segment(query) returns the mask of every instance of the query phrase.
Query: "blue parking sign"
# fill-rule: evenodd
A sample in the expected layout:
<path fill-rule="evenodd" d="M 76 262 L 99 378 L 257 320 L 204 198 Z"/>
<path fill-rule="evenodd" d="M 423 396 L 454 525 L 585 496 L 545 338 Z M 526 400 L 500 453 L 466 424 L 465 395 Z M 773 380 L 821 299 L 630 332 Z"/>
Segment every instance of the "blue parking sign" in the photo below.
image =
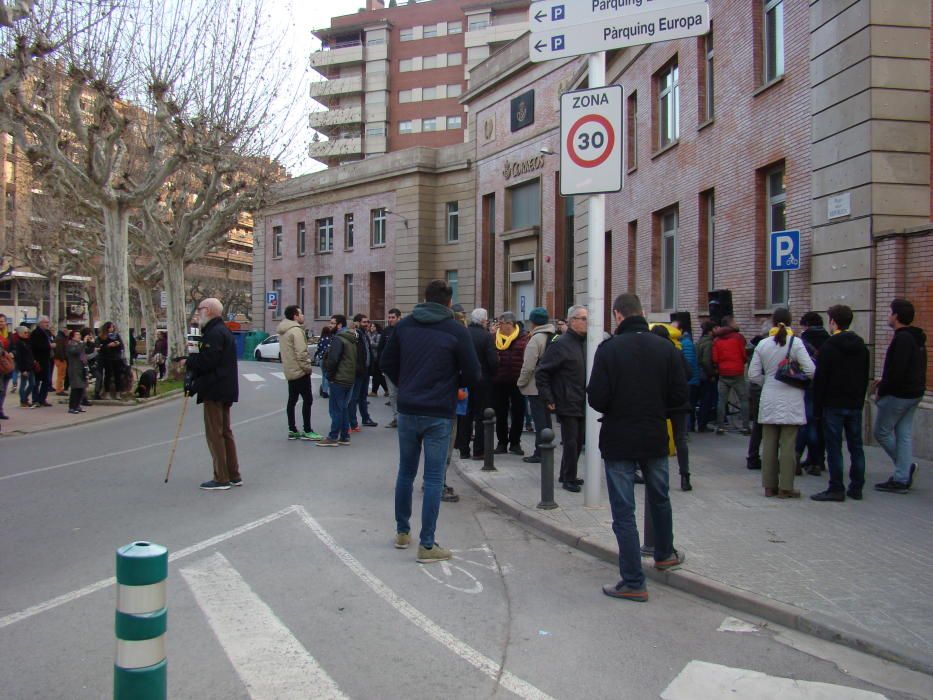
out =
<path fill-rule="evenodd" d="M 268 310 L 276 310 L 278 307 L 279 298 L 278 300 L 279 293 L 276 291 L 266 292 L 267 306 Z"/>
<path fill-rule="evenodd" d="M 772 232 L 770 238 L 770 271 L 778 271 L 799 270 L 801 261 L 800 246 L 800 230 L 795 230 Z"/>

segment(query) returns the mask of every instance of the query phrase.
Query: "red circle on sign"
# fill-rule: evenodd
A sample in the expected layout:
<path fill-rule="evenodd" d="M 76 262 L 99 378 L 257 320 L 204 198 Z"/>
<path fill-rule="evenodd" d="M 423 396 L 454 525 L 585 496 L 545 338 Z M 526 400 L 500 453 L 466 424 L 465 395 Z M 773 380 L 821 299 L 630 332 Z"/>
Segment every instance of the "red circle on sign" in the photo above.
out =
<path fill-rule="evenodd" d="M 601 164 L 607 160 L 611 153 L 614 145 L 615 138 L 612 126 L 608 119 L 599 114 L 591 114 L 583 117 L 575 122 L 568 133 L 566 145 L 568 155 L 573 162 L 580 167 L 595 167 Z M 589 160 L 584 159 L 577 155 L 573 147 L 573 140 L 578 130 L 583 126 L 590 122 L 596 122 L 605 128 L 607 135 L 607 145 L 603 154 L 593 159 Z"/>

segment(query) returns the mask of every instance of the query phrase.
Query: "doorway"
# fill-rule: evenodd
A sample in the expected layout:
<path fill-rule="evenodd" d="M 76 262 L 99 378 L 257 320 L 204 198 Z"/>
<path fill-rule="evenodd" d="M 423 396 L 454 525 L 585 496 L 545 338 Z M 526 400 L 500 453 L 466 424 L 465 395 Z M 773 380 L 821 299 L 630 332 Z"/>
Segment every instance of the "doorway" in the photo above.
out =
<path fill-rule="evenodd" d="M 537 306 L 535 276 L 535 260 L 533 256 L 524 258 L 511 260 L 510 282 L 511 292 L 511 308 L 519 320 L 526 322 L 532 310 Z"/>

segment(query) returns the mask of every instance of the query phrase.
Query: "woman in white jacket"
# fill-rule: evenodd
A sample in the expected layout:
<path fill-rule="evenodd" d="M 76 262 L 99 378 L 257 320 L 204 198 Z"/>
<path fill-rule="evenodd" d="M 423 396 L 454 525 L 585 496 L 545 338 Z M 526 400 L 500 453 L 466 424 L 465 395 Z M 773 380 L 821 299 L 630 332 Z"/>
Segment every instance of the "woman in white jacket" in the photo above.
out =
<path fill-rule="evenodd" d="M 775 377 L 779 364 L 789 355 L 791 360 L 796 360 L 805 374 L 812 379 L 815 367 L 801 339 L 795 339 L 791 327 L 791 315 L 787 309 L 779 308 L 774 311 L 772 318 L 773 326 L 769 333 L 770 337 L 764 339 L 756 346 L 749 369 L 749 380 L 763 386 L 761 395 L 758 421 L 762 426 L 762 480 L 766 497 L 799 498 L 801 492 L 794 490 L 795 462 L 795 440 L 799 426 L 806 424 L 804 390 L 779 381 Z"/>

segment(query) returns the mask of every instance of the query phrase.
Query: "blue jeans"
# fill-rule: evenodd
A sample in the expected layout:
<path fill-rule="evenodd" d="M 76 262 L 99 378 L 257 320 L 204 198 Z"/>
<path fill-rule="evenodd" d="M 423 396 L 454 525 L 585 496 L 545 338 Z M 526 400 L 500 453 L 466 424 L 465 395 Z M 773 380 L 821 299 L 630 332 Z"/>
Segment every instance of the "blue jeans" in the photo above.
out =
<path fill-rule="evenodd" d="M 796 454 L 801 455 L 807 448 L 807 459 L 809 464 L 822 466 L 825 462 L 825 450 L 823 430 L 819 420 L 815 417 L 814 402 L 811 389 L 805 389 L 804 399 L 805 411 L 807 423 L 798 430 L 796 441 Z"/>
<path fill-rule="evenodd" d="M 909 478 L 910 465 L 912 461 L 912 431 L 914 414 L 921 398 L 908 399 L 891 396 L 883 396 L 877 400 L 877 416 L 874 429 L 874 437 L 895 464 L 894 480 L 906 484 Z"/>
<path fill-rule="evenodd" d="M 844 434 L 850 456 L 849 489 L 855 492 L 861 492 L 865 479 L 865 458 L 862 437 L 862 409 L 826 408 L 823 411 L 823 430 L 829 475 L 829 492 L 840 492 L 844 490 L 844 483 L 842 441 Z"/>
<path fill-rule="evenodd" d="M 605 472 L 613 521 L 612 528 L 617 540 L 619 552 L 619 566 L 622 582 L 631 588 L 639 590 L 645 588 L 645 577 L 642 569 L 639 534 L 635 514 L 634 477 L 636 469 L 640 467 L 644 476 L 647 502 L 654 529 L 655 545 L 654 557 L 657 562 L 669 559 L 673 554 L 672 512 L 669 497 L 668 457 L 645 460 L 623 460 L 619 461 L 605 460 Z"/>
<path fill-rule="evenodd" d="M 448 418 L 421 416 L 398 413 L 399 467 L 395 490 L 395 513 L 397 533 L 410 533 L 413 484 L 417 474 L 423 444 L 424 450 L 424 491 L 422 501 L 420 544 L 425 547 L 433 547 L 435 540 L 435 532 L 443 485 L 446 460 L 453 421 Z"/>
<path fill-rule="evenodd" d="M 359 409 L 359 415 L 364 422 L 372 421 L 368 409 L 368 389 L 369 379 L 367 375 L 356 377 L 352 390 L 348 409 L 351 428 L 358 428 L 357 409 Z"/>
<path fill-rule="evenodd" d="M 350 426 L 348 409 L 352 388 L 341 384 L 331 383 L 329 395 L 329 412 L 331 419 L 331 427 L 328 436 L 331 440 L 340 439 L 348 440 Z"/>

